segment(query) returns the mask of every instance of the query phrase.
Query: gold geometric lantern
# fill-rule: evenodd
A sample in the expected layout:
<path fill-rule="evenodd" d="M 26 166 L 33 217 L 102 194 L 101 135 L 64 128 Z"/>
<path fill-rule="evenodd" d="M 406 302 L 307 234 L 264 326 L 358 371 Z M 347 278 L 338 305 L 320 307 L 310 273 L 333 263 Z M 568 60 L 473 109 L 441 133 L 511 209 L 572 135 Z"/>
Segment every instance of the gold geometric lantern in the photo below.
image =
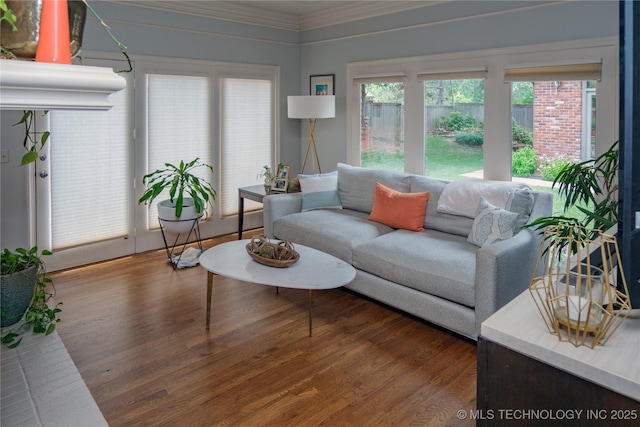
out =
<path fill-rule="evenodd" d="M 603 345 L 628 315 L 631 308 L 629 294 L 622 267 L 616 237 L 602 233 L 600 230 L 588 230 L 581 226 L 567 225 L 546 226 L 529 289 L 550 333 L 557 335 L 560 341 L 569 341 L 575 346 L 585 345 L 593 348 L 597 345 Z M 543 275 L 536 276 L 540 263 L 544 266 Z M 618 277 L 622 285 L 622 290 L 617 289 Z"/>

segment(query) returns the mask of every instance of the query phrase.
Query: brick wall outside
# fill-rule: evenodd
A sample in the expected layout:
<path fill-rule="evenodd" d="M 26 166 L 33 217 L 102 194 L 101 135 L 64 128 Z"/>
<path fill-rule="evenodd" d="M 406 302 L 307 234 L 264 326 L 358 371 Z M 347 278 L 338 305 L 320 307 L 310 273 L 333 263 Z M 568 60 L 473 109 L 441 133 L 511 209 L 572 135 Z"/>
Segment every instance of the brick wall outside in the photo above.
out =
<path fill-rule="evenodd" d="M 581 81 L 567 82 L 543 81 L 545 82 L 534 82 L 534 134 L 534 148 L 539 156 L 551 156 L 562 154 L 580 160 L 581 156 L 582 122 L 582 85 Z"/>

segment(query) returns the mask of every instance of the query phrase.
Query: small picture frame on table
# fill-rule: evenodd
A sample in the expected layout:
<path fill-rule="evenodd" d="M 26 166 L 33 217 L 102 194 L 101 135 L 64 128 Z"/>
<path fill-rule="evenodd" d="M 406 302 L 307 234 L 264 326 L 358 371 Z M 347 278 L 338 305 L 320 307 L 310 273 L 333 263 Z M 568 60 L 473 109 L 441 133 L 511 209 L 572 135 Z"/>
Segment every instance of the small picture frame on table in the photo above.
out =
<path fill-rule="evenodd" d="M 310 75 L 310 95 L 335 95 L 335 74 L 330 74 L 326 75 Z"/>
<path fill-rule="evenodd" d="M 273 181 L 271 189 L 272 192 L 285 192 L 287 191 L 290 175 L 291 165 L 279 164 L 275 179 Z"/>

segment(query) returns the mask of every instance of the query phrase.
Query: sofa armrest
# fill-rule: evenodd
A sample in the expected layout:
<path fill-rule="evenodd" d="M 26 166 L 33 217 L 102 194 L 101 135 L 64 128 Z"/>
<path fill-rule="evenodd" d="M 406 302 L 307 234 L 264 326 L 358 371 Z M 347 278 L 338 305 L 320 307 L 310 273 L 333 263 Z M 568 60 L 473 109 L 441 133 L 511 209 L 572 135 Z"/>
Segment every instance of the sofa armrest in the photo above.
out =
<path fill-rule="evenodd" d="M 301 212 L 302 206 L 302 193 L 286 193 L 284 194 L 271 195 L 263 197 L 263 219 L 265 236 L 269 238 L 274 238 L 273 231 L 273 222 L 277 219 L 286 215 Z"/>
<path fill-rule="evenodd" d="M 476 256 L 476 296 L 475 300 L 476 320 L 476 334 L 480 334 L 480 327 L 481 323 L 508 302 L 527 289 L 530 283 L 542 239 L 542 233 L 534 229 L 523 229 L 512 238 L 478 249 Z M 542 216 L 548 216 L 552 215 L 553 197 L 551 193 L 537 193 L 535 203 L 530 216 L 530 222 Z"/>

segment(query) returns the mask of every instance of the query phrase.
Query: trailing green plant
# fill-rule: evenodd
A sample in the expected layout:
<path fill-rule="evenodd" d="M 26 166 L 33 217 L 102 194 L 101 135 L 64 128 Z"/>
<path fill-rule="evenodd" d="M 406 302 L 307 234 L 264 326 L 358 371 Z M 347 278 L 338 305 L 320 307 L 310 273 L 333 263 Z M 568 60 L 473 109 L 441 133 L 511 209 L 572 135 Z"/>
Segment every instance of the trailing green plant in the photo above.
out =
<path fill-rule="evenodd" d="M 35 110 L 24 110 L 22 118 L 18 122 L 14 124 L 14 126 L 23 124 L 25 128 L 25 134 L 23 142 L 23 145 L 26 151 L 21 160 L 21 165 L 26 165 L 36 161 L 40 152 L 44 147 L 50 135 L 50 131 L 45 131 L 38 134 L 32 131 L 34 123 L 36 112 Z M 46 115 L 49 111 L 45 110 L 42 115 Z"/>
<path fill-rule="evenodd" d="M 7 5 L 5 0 L 0 0 L 0 13 L 1 11 L 0 19 L 0 23 L 4 21 L 10 25 L 13 31 L 17 31 L 17 28 L 15 24 L 17 19 L 16 15 L 13 12 Z M 0 45 L 0 50 L 2 57 L 9 58 L 14 58 L 13 54 Z"/>
<path fill-rule="evenodd" d="M 454 137 L 454 141 L 461 144 L 473 146 L 478 146 L 483 145 L 483 133 L 479 132 L 458 132 Z"/>
<path fill-rule="evenodd" d="M 2 11 L 2 15 L 0 17 L 0 22 L 5 21 L 11 26 L 13 31 L 17 31 L 17 27 L 15 25 L 17 18 L 13 12 L 7 5 L 5 0 L 0 0 L 0 11 Z"/>
<path fill-rule="evenodd" d="M 561 236 L 567 238 L 572 232 L 575 236 L 582 229 L 589 230 L 591 240 L 597 237 L 597 230 L 606 231 L 618 222 L 618 206 L 617 193 L 618 189 L 617 174 L 619 163 L 618 140 L 608 150 L 593 160 L 567 164 L 559 172 L 553 182 L 552 187 L 558 186 L 559 194 L 565 197 L 565 203 L 563 207 L 563 214 L 574 207 L 584 214 L 584 218 L 580 220 L 562 215 L 537 218 L 525 227 L 533 227 L 538 230 L 551 226 L 560 226 Z"/>
<path fill-rule="evenodd" d="M 129 57 L 126 51 L 127 47 L 118 40 L 113 34 L 110 27 L 106 23 L 97 13 L 88 2 L 87 0 L 82 0 L 85 4 L 90 12 L 91 12 L 101 25 L 107 34 L 112 40 L 120 50 L 125 57 L 127 61 L 128 65 L 128 69 L 118 70 L 114 71 L 117 73 L 128 72 L 132 72 L 132 65 Z"/>
<path fill-rule="evenodd" d="M 531 176 L 536 172 L 537 166 L 537 153 L 532 147 L 526 146 L 514 151 L 512 159 L 512 172 L 514 176 Z"/>
<path fill-rule="evenodd" d="M 194 170 L 200 168 L 207 168 L 213 173 L 213 167 L 207 164 L 199 163 L 199 157 L 187 163 L 181 160 L 178 166 L 169 163 L 165 163 L 165 168 L 157 170 L 144 176 L 142 182 L 143 184 L 147 185 L 147 189 L 139 199 L 139 203 L 150 203 L 168 188 L 171 202 L 175 204 L 175 216 L 180 218 L 184 204 L 185 194 L 193 199 L 196 211 L 201 214 L 216 198 L 216 192 L 208 181 L 200 178 L 193 174 Z"/>
<path fill-rule="evenodd" d="M 15 348 L 21 343 L 23 334 L 31 329 L 32 333 L 49 335 L 55 331 L 56 324 L 62 320 L 57 316 L 61 311 L 62 302 L 57 303 L 53 308 L 49 307 L 48 302 L 55 294 L 53 283 L 46 273 L 46 266 L 41 256 L 51 255 L 50 251 L 44 250 L 38 255 L 38 246 L 29 249 L 17 248 L 14 252 L 4 249 L 0 254 L 0 275 L 8 275 L 25 270 L 33 266 L 37 266 L 38 271 L 33 298 L 22 319 L 15 325 L 9 326 L 7 331 L 3 330 L 0 342 L 10 348 Z M 50 284 L 53 292 L 47 294 L 47 288 Z"/>

